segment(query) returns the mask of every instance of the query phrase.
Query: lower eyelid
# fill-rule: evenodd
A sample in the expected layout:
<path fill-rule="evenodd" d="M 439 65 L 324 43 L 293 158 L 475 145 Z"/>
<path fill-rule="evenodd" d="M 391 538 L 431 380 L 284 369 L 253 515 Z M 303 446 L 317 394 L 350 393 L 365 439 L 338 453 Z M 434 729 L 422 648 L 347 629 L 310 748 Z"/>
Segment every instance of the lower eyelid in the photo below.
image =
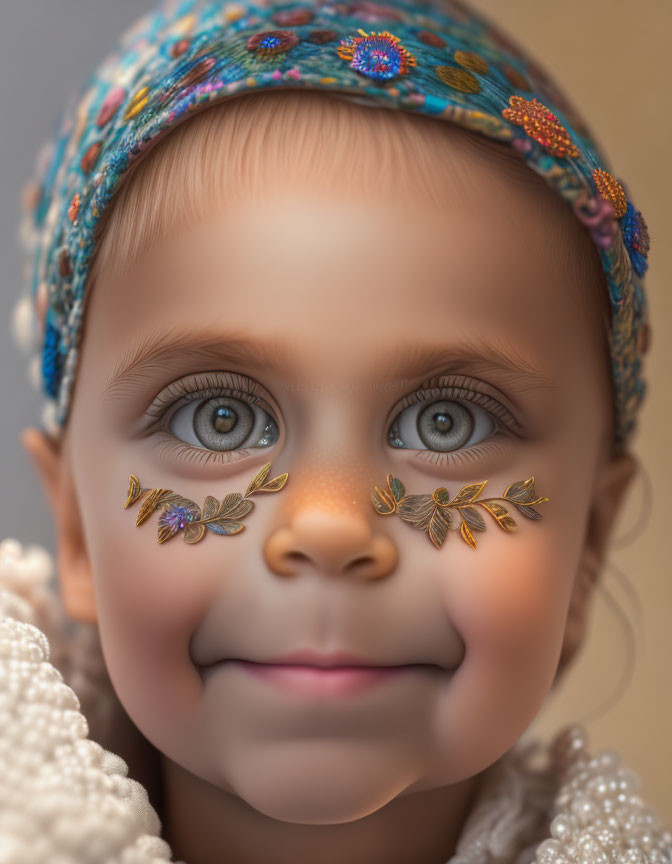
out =
<path fill-rule="evenodd" d="M 417 450 L 406 450 L 399 448 L 398 452 L 402 453 L 407 452 L 412 458 L 441 467 L 455 467 L 479 462 L 489 456 L 499 455 L 504 452 L 506 432 L 501 435 L 497 432 L 481 442 L 463 450 L 447 451 Z"/>
<path fill-rule="evenodd" d="M 212 462 L 216 464 L 230 464 L 250 456 L 249 450 L 255 448 L 241 448 L 225 451 L 217 451 L 199 448 L 184 442 L 164 430 L 159 430 L 155 434 L 157 450 L 159 454 L 171 454 L 174 458 L 183 462 L 205 463 Z"/>

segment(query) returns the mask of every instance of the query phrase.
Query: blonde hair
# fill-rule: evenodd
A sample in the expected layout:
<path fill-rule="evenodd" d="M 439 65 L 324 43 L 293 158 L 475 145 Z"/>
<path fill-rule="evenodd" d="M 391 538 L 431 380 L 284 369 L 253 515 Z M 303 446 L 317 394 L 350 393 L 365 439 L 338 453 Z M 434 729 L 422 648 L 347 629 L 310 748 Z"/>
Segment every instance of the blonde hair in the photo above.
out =
<path fill-rule="evenodd" d="M 373 188 L 377 199 L 393 201 L 400 191 L 448 207 L 445 191 L 468 187 L 470 166 L 464 164 L 463 151 L 467 147 L 501 168 L 494 176 L 514 194 L 520 186 L 537 187 L 539 211 L 552 205 L 561 218 L 556 220 L 540 217 L 541 227 L 553 232 L 548 261 L 550 267 L 564 267 L 569 259 L 574 277 L 567 290 L 575 292 L 580 314 L 592 315 L 601 330 L 608 379 L 613 387 L 607 336 L 611 326 L 611 313 L 605 276 L 594 243 L 569 206 L 526 163 L 522 155 L 509 146 L 452 123 L 416 113 L 356 103 L 327 92 L 278 90 L 247 93 L 207 106 L 168 130 L 126 174 L 96 229 L 96 245 L 86 295 L 92 293 L 98 275 L 105 267 L 119 274 L 134 263 L 149 246 L 180 227 L 197 223 L 226 202 L 263 201 L 277 189 L 287 188 L 287 182 L 336 185 L 342 193 Z"/>

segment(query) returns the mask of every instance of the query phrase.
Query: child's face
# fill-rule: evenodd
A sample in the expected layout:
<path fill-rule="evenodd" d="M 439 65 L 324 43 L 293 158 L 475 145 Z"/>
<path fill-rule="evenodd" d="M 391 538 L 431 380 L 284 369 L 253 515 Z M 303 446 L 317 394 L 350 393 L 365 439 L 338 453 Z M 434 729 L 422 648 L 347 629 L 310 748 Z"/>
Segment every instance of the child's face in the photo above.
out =
<path fill-rule="evenodd" d="M 310 180 L 261 205 L 238 203 L 157 243 L 121 278 L 103 271 L 91 297 L 68 437 L 73 481 L 106 662 L 120 700 L 141 732 L 169 758 L 276 819 L 333 823 L 359 817 L 410 791 L 455 784 L 492 764 L 516 742 L 540 709 L 556 675 L 577 577 L 591 553 L 589 525 L 600 508 L 610 406 L 608 371 L 594 303 L 571 262 L 571 213 L 553 192 L 502 183 L 501 168 L 465 148 L 462 174 L 440 209 L 389 190 L 397 205 L 380 203 L 373 188 L 353 196 L 311 196 Z M 412 495 L 488 480 L 485 496 L 497 496 L 511 483 L 534 475 L 537 493 L 549 498 L 536 522 L 516 516 L 518 532 L 505 534 L 490 518 L 475 551 L 451 531 L 441 550 L 400 518 L 376 514 L 369 497 L 391 471 Z M 272 475 L 290 474 L 282 491 L 258 496 L 241 533 L 188 544 L 179 537 L 157 544 L 157 514 L 136 528 L 137 507 L 123 509 L 131 472 L 145 488 L 171 489 L 202 505 L 206 496 L 244 491 L 255 472 L 272 459 Z M 378 665 L 424 664 L 357 694 L 317 697 L 281 691 L 235 664 L 220 665 L 205 681 L 197 666 L 228 658 L 262 662 L 301 648 L 353 652 Z M 432 378 L 457 429 L 452 451 L 435 449 L 442 432 L 416 425 L 425 382 Z M 155 337 L 168 343 L 154 359 L 110 383 L 139 343 Z M 239 414 L 230 431 L 219 431 L 212 419 L 218 397 L 235 392 L 228 402 Z M 397 430 L 406 447 L 391 446 L 387 432 L 403 411 Z M 208 354 L 187 350 L 182 334 L 192 343 L 208 342 Z"/>

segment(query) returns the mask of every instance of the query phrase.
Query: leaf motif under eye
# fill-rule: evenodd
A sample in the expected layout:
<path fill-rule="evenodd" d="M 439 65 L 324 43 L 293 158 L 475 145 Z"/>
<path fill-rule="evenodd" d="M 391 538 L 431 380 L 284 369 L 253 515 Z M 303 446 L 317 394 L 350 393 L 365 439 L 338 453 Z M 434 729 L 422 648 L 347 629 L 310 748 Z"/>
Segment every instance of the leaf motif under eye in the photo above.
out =
<path fill-rule="evenodd" d="M 255 491 L 271 492 L 278 491 L 284 487 L 289 474 L 286 472 L 266 482 Z"/>
<path fill-rule="evenodd" d="M 431 541 L 436 548 L 440 548 L 445 540 L 446 536 L 451 524 L 452 516 L 449 511 L 439 507 L 434 507 L 427 530 Z"/>
<path fill-rule="evenodd" d="M 454 499 L 450 502 L 450 506 L 456 506 L 460 504 L 472 503 L 476 500 L 486 485 L 487 481 L 482 481 L 484 482 L 464 486 L 457 494 Z"/>
<path fill-rule="evenodd" d="M 261 487 L 270 472 L 271 466 L 271 461 L 263 465 L 251 480 L 248 486 L 244 497 L 247 497 Z"/>
<path fill-rule="evenodd" d="M 382 515 L 388 515 L 395 512 L 396 504 L 395 500 L 392 494 L 385 489 L 375 486 L 373 491 L 370 496 L 372 502 L 375 509 Z"/>
<path fill-rule="evenodd" d="M 466 521 L 463 520 L 460 527 L 460 533 L 462 537 L 465 541 L 469 545 L 474 549 L 476 549 L 476 543 L 475 539 L 468 526 Z"/>
<path fill-rule="evenodd" d="M 130 475 L 127 497 L 124 507 L 125 509 L 132 505 L 139 498 L 142 493 L 142 487 L 137 477 L 133 474 Z"/>
<path fill-rule="evenodd" d="M 492 500 L 488 502 L 482 502 L 481 506 L 483 506 L 495 519 L 500 526 L 506 531 L 511 531 L 515 530 L 517 526 L 513 518 L 511 517 L 506 508 L 495 500 Z"/>
<path fill-rule="evenodd" d="M 243 523 L 233 520 L 223 519 L 212 522 L 208 522 L 206 526 L 208 530 L 221 535 L 228 535 L 237 533 L 245 527 Z"/>
<path fill-rule="evenodd" d="M 502 497 L 505 499 L 517 504 L 523 504 L 532 505 L 540 503 L 544 503 L 550 499 L 540 497 L 535 499 L 534 475 L 526 480 L 510 484 L 505 490 Z"/>
<path fill-rule="evenodd" d="M 481 507 L 492 516 L 504 531 L 511 532 L 517 528 L 517 524 L 504 505 L 503 501 L 510 501 L 522 514 L 531 519 L 538 519 L 542 517 L 531 505 L 550 501 L 545 497 L 535 498 L 534 477 L 510 484 L 501 498 L 478 499 L 488 481 L 464 486 L 451 502 L 446 487 L 440 487 L 430 495 L 404 495 L 397 500 L 392 493 L 390 475 L 388 473 L 388 491 L 376 486 L 370 498 L 376 510 L 384 516 L 394 512 L 414 527 L 427 532 L 430 540 L 436 548 L 441 548 L 449 530 L 456 530 L 458 526 L 451 510 L 455 510 L 460 515 L 459 528 L 462 539 L 472 548 L 476 549 L 476 542 L 472 532 L 486 530 L 486 523 L 477 508 Z"/>
<path fill-rule="evenodd" d="M 537 512 L 534 508 L 528 505 L 515 504 L 518 510 L 524 515 L 531 519 L 541 519 L 541 514 Z"/>
<path fill-rule="evenodd" d="M 225 496 L 217 513 L 218 516 L 222 516 L 227 515 L 243 500 L 243 496 L 239 493 L 230 493 Z"/>
<path fill-rule="evenodd" d="M 200 541 L 203 537 L 205 533 L 205 526 L 202 522 L 189 524 L 184 530 L 184 538 L 185 542 L 192 544 Z"/>
<path fill-rule="evenodd" d="M 215 516 L 215 515 L 219 509 L 219 502 L 217 498 L 208 495 L 205 499 L 203 509 L 203 519 L 206 520 L 210 519 Z"/>
<path fill-rule="evenodd" d="M 396 477 L 389 473 L 387 474 L 387 484 L 392 495 L 396 502 L 398 502 L 404 497 L 405 491 L 403 483 Z"/>
<path fill-rule="evenodd" d="M 397 505 L 397 513 L 403 520 L 409 522 L 416 528 L 427 529 L 436 506 L 431 495 L 408 495 L 403 498 L 401 502 Z"/>
<path fill-rule="evenodd" d="M 144 497 L 135 524 L 142 525 L 159 506 L 163 511 L 159 518 L 157 538 L 159 544 L 163 544 L 182 531 L 186 543 L 195 544 L 205 536 L 207 528 L 215 534 L 226 535 L 239 533 L 246 526 L 238 520 L 254 509 L 254 503 L 238 492 L 227 494 L 221 502 L 214 496 L 206 496 L 202 513 L 195 502 L 168 489 L 143 489 L 137 476 L 131 474 L 125 508 Z M 288 472 L 266 481 L 272 465 L 270 461 L 260 469 L 249 484 L 247 495 L 257 491 L 274 492 L 284 487 L 288 477 Z"/>
<path fill-rule="evenodd" d="M 460 512 L 464 521 L 466 521 L 469 527 L 473 531 L 475 530 L 482 531 L 486 529 L 485 520 L 474 506 L 466 506 L 460 508 Z"/>
<path fill-rule="evenodd" d="M 152 489 L 141 505 L 136 521 L 136 526 L 142 525 L 149 517 L 159 505 L 163 501 L 165 501 L 166 493 L 170 493 L 172 490 L 158 489 Z"/>
<path fill-rule="evenodd" d="M 227 512 L 227 518 L 230 519 L 237 520 L 243 517 L 254 508 L 254 502 L 247 500 L 241 500 L 239 504 Z"/>

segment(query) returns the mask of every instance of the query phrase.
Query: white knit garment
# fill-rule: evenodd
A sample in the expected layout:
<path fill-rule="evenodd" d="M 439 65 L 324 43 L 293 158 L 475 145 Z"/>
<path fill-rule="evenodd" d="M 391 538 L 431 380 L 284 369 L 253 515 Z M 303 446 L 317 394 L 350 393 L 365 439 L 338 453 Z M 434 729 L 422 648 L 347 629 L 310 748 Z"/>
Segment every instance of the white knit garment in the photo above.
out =
<path fill-rule="evenodd" d="M 44 548 L 8 538 L 0 543 L 0 864 L 154 864 L 173 860 L 169 845 L 160 837 L 161 825 L 144 786 L 128 776 L 127 762 L 88 737 L 90 728 L 77 696 L 52 661 L 62 657 L 65 665 L 68 640 L 60 600 L 48 583 L 54 572 L 53 558 Z M 580 725 L 572 724 L 557 733 L 548 747 L 525 737 L 488 771 L 475 804 L 461 832 L 455 854 L 447 864 L 672 864 L 672 835 L 638 793 L 638 776 L 620 765 L 619 755 L 611 748 L 591 757 L 587 751 L 587 733 Z M 544 756 L 543 764 L 535 765 L 533 757 Z"/>

